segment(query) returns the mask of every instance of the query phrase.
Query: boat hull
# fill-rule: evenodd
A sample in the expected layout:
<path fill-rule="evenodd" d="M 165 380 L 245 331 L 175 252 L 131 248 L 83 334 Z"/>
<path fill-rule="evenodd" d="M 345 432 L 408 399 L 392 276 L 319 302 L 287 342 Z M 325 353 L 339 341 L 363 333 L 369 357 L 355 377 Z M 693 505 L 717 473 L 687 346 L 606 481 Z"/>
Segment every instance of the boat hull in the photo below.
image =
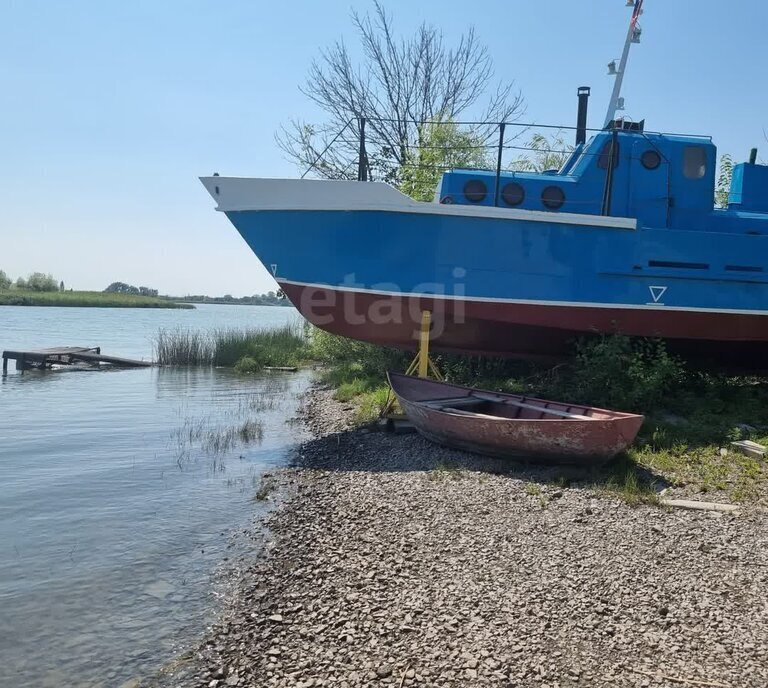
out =
<path fill-rule="evenodd" d="M 672 350 L 688 357 L 743 367 L 765 367 L 768 332 L 768 266 L 758 265 L 768 253 L 768 236 L 641 228 L 631 219 L 497 208 L 417 203 L 385 185 L 373 183 L 210 178 L 202 180 L 233 224 L 298 309 L 309 321 L 330 332 L 383 345 L 415 348 L 422 309 L 433 311 L 433 349 L 498 355 L 558 357 L 568 352 L 574 337 L 598 332 L 666 338 Z"/>
<path fill-rule="evenodd" d="M 643 416 L 537 400 L 526 400 L 532 403 L 547 403 L 552 408 L 567 412 L 598 413 L 599 417 L 587 420 L 519 418 L 496 418 L 480 414 L 460 415 L 425 405 L 425 398 L 463 394 L 469 396 L 476 391 L 464 387 L 390 374 L 390 382 L 404 412 L 420 434 L 429 440 L 445 446 L 490 456 L 557 465 L 600 465 L 624 451 L 634 440 L 643 422 Z"/>

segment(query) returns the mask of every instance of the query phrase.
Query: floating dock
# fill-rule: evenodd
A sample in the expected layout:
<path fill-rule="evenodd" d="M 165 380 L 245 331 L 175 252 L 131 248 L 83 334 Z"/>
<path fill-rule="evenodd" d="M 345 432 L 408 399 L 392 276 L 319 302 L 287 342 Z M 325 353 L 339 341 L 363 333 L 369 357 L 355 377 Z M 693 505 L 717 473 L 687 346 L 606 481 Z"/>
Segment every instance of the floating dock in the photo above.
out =
<path fill-rule="evenodd" d="M 100 347 L 56 347 L 36 350 L 8 350 L 2 352 L 2 374 L 7 376 L 8 360 L 14 360 L 18 371 L 49 368 L 55 365 L 72 365 L 83 363 L 94 365 L 98 365 L 103 363 L 118 367 L 150 367 L 156 364 L 152 362 L 106 355 L 102 354 Z"/>

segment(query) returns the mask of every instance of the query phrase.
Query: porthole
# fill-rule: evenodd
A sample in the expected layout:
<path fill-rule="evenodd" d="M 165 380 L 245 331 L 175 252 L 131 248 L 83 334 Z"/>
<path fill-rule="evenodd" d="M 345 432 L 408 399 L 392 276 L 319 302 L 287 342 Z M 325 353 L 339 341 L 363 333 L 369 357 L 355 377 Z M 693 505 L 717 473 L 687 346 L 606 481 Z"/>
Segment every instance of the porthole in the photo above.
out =
<path fill-rule="evenodd" d="M 565 193 L 559 186 L 548 186 L 542 191 L 541 198 L 542 203 L 547 209 L 556 210 L 562 207 L 565 201 Z"/>
<path fill-rule="evenodd" d="M 513 207 L 522 204 L 525 198 L 525 192 L 523 187 L 518 183 L 512 182 L 505 185 L 502 190 L 502 198 L 507 205 Z"/>
<path fill-rule="evenodd" d="M 468 201 L 475 203 L 480 203 L 487 197 L 487 188 L 485 183 L 479 180 L 468 180 L 464 186 L 463 192 Z"/>
<path fill-rule="evenodd" d="M 661 157 L 657 151 L 653 150 L 647 150 L 642 153 L 640 160 L 644 168 L 650 170 L 655 170 L 661 165 Z"/>

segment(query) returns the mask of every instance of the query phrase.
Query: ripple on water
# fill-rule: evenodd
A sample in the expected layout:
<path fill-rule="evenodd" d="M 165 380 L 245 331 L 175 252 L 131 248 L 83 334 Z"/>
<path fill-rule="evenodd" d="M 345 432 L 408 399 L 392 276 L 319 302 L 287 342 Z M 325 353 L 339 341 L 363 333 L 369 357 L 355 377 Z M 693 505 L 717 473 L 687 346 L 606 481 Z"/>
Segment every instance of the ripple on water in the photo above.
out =
<path fill-rule="evenodd" d="M 47 687 L 117 685 L 160 665 L 202 630 L 211 608 L 212 577 L 230 541 L 230 533 L 253 516 L 253 490 L 265 468 L 284 462 L 292 444 L 298 440 L 296 426 L 285 422 L 296 414 L 297 395 L 307 388 L 308 374 L 240 378 L 225 370 L 163 370 L 149 369 L 92 373 L 58 372 L 11 375 L 0 384 L 4 426 L 0 429 L 0 608 L 0 685 Z M 237 437 L 217 447 L 205 446 L 205 433 L 225 433 L 250 420 L 261 424 L 261 439 Z M 202 433 L 180 440 L 185 425 L 200 427 Z"/>

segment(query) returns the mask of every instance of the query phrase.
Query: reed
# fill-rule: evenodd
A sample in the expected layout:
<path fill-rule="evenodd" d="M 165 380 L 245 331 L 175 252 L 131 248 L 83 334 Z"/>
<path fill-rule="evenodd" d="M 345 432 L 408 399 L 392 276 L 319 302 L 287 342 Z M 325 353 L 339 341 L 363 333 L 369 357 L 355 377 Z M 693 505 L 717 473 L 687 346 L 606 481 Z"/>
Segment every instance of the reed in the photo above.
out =
<path fill-rule="evenodd" d="M 260 443 L 263 438 L 263 425 L 260 420 L 250 419 L 237 426 L 209 429 L 202 437 L 202 449 L 206 454 L 218 456 L 228 453 L 235 447 L 239 445 L 247 445 L 255 442 Z"/>
<path fill-rule="evenodd" d="M 173 329 L 160 329 L 154 343 L 154 353 L 155 361 L 161 365 L 188 366 L 197 366 L 212 365 L 215 354 L 215 342 L 210 334 L 181 328 Z"/>
<path fill-rule="evenodd" d="M 86 307 L 135 308 L 195 308 L 190 304 L 181 304 L 166 298 L 126 294 L 80 291 L 72 291 L 38 292 L 16 289 L 0 290 L 0 305 L 9 306 Z"/>
<path fill-rule="evenodd" d="M 308 360 L 307 340 L 302 324 L 289 324 L 282 327 L 273 329 L 220 329 L 209 332 L 203 332 L 180 328 L 159 330 L 154 342 L 155 360 L 162 365 L 189 366 L 210 366 L 237 367 L 238 372 L 246 373 L 255 372 L 267 366 L 294 366 Z"/>

